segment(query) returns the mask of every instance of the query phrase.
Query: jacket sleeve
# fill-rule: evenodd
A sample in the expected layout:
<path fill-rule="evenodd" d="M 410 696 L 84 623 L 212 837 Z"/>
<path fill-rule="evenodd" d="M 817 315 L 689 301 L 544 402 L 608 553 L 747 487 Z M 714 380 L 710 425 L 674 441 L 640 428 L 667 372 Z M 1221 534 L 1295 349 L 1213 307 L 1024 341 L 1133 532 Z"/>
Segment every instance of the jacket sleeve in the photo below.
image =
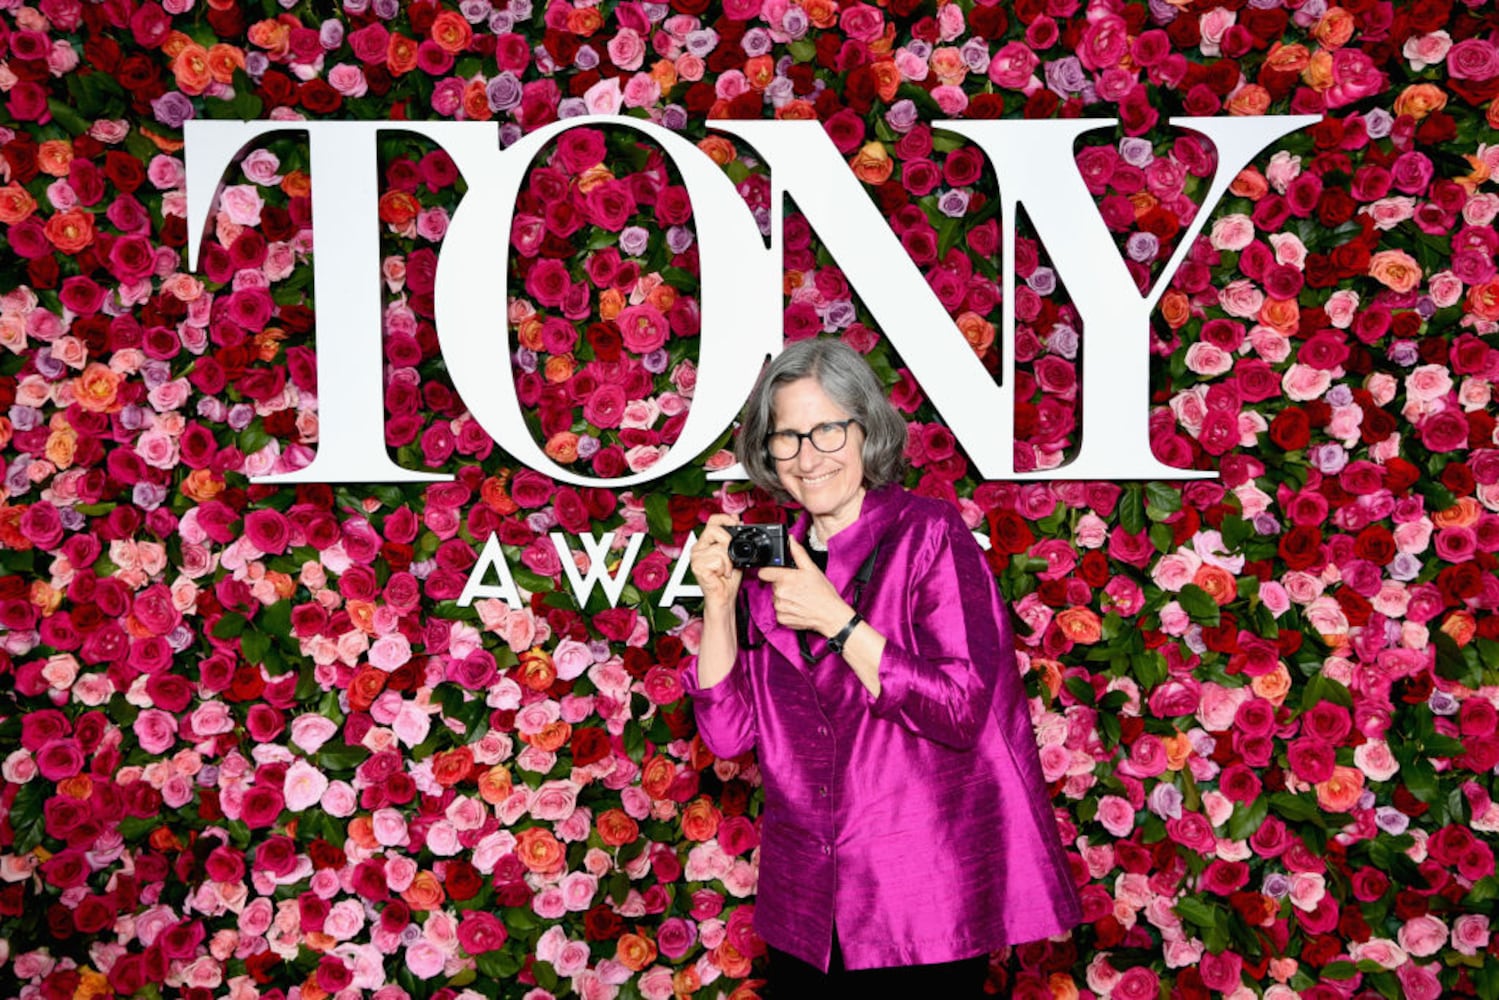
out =
<path fill-rule="evenodd" d="M 748 679 L 747 653 L 741 649 L 734 667 L 719 683 L 708 688 L 701 687 L 698 681 L 696 656 L 688 658 L 681 675 L 682 683 L 692 699 L 699 732 L 705 744 L 718 758 L 727 759 L 746 753 L 757 744 L 756 713 Z"/>
<path fill-rule="evenodd" d="M 910 584 L 912 620 L 900 633 L 887 635 L 879 667 L 880 694 L 876 697 L 864 693 L 874 715 L 902 724 L 917 735 L 959 750 L 974 747 L 992 709 L 1000 670 L 1016 671 L 1009 619 L 979 545 L 954 511 L 935 528 L 932 538 L 912 565 L 924 568 Z"/>

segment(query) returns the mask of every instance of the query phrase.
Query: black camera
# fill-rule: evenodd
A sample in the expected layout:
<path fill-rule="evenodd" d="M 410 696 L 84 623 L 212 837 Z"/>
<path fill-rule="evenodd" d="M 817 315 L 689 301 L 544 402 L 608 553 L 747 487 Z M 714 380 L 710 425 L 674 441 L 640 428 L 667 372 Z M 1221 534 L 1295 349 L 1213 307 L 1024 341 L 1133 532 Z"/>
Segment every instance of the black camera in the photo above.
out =
<path fill-rule="evenodd" d="M 732 564 L 737 568 L 766 567 L 784 567 L 791 563 L 785 526 L 781 525 L 755 525 L 726 526 L 731 536 L 728 551 Z"/>

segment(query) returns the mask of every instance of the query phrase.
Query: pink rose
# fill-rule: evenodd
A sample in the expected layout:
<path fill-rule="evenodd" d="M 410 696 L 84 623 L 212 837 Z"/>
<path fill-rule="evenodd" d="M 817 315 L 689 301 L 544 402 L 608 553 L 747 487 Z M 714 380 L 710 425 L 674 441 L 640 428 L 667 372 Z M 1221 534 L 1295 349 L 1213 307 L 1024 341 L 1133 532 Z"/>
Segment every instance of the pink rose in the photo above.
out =
<path fill-rule="evenodd" d="M 1411 955 L 1419 957 L 1427 957 L 1438 953 L 1446 944 L 1448 936 L 1448 928 L 1440 919 L 1429 914 L 1424 914 L 1410 919 L 1400 929 L 1397 936 L 1400 946 Z"/>

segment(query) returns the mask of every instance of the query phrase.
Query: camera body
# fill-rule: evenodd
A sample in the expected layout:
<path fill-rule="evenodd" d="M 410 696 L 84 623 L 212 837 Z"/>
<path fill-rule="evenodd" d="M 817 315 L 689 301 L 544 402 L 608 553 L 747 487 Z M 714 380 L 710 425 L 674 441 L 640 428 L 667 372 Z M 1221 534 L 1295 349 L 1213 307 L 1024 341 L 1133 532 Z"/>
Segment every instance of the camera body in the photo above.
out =
<path fill-rule="evenodd" d="M 791 561 L 785 526 L 777 524 L 729 525 L 727 529 L 731 536 L 727 551 L 735 568 L 781 567 L 790 565 Z"/>

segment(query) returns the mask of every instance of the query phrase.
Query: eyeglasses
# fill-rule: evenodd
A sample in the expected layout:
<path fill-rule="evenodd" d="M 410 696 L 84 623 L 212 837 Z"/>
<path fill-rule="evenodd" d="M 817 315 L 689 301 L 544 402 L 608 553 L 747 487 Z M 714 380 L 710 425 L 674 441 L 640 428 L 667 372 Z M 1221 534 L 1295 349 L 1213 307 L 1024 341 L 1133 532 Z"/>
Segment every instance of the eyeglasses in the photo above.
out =
<path fill-rule="evenodd" d="M 846 444 L 848 426 L 859 422 L 854 417 L 845 420 L 825 422 L 804 433 L 791 430 L 773 432 L 766 436 L 766 448 L 771 457 L 778 460 L 789 460 L 795 458 L 800 452 L 803 440 L 809 440 L 817 451 L 827 453 L 836 452 Z"/>

